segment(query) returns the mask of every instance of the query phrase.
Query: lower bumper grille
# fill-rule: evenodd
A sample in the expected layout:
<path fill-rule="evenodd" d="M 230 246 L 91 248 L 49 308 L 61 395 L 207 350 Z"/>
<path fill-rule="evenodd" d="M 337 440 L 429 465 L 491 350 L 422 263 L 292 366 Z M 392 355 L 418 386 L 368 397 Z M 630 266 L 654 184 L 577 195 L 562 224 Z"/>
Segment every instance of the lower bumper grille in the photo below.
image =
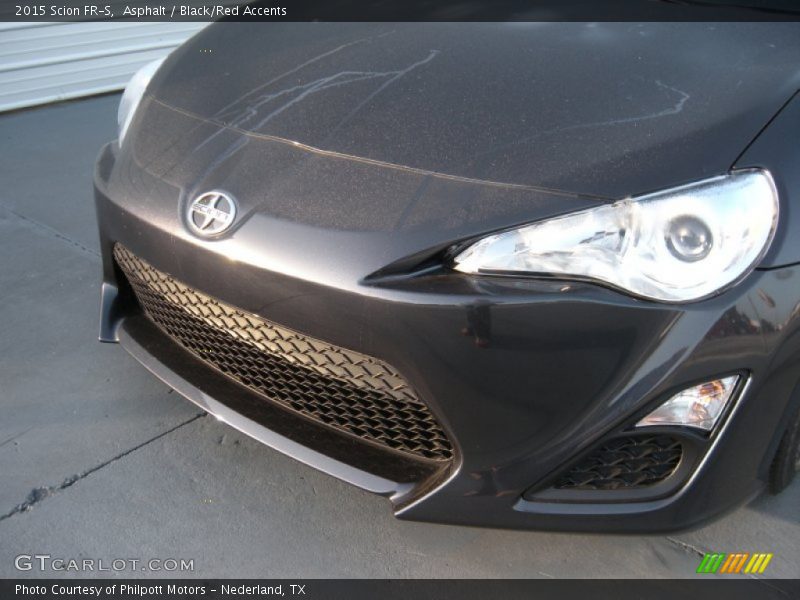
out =
<path fill-rule="evenodd" d="M 634 489 L 652 486 L 666 479 L 675 472 L 681 460 L 683 452 L 681 442 L 669 436 L 663 435 L 631 435 L 608 441 L 571 468 L 556 481 L 553 487 L 562 490 L 572 489 L 579 490 L 605 490 Z"/>
<path fill-rule="evenodd" d="M 421 458 L 439 461 L 450 460 L 453 455 L 451 444 L 430 411 L 396 370 L 380 360 L 317 340 L 244 312 L 192 289 L 137 257 L 118 243 L 114 248 L 114 256 L 147 317 L 169 336 L 202 360 L 251 389 L 288 408 L 313 420 L 372 443 Z"/>

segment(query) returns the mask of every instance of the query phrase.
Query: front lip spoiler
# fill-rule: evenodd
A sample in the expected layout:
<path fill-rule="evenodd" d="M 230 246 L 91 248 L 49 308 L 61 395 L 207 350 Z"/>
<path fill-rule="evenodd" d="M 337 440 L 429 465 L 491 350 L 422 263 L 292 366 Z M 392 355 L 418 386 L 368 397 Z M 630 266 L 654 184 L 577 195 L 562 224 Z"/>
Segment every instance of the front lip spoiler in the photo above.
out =
<path fill-rule="evenodd" d="M 395 456 L 386 459 L 379 449 L 371 452 L 360 447 L 359 454 L 366 464 L 381 462 L 382 467 L 393 466 L 398 479 L 380 476 L 317 451 L 269 428 L 244 415 L 253 412 L 254 408 L 287 421 L 292 419 L 301 428 L 308 426 L 301 417 L 290 415 L 284 410 L 272 406 L 252 392 L 220 375 L 184 351 L 174 352 L 178 347 L 142 315 L 133 315 L 122 320 L 115 335 L 124 349 L 158 378 L 193 403 L 215 417 L 254 439 L 307 465 L 329 474 L 367 491 L 389 497 L 395 504 L 412 494 L 419 481 L 435 475 L 435 470 L 417 465 L 399 464 Z M 217 396 L 226 398 L 227 404 L 221 403 L 186 377 L 199 373 L 205 374 L 202 385 Z M 331 434 L 336 440 L 342 440 L 341 436 Z M 352 455 L 352 446 L 346 450 Z"/>

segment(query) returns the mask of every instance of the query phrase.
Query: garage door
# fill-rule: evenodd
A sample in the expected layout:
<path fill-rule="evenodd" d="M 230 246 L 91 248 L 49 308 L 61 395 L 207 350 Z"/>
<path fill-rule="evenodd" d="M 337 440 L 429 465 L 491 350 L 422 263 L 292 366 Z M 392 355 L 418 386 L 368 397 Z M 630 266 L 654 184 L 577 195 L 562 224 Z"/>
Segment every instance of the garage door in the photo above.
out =
<path fill-rule="evenodd" d="M 164 55 L 207 24 L 194 22 L 176 23 L 149 23 L 102 22 L 98 23 L 0 23 L 0 111 L 8 110 L 121 89 L 130 77 L 141 65 Z"/>

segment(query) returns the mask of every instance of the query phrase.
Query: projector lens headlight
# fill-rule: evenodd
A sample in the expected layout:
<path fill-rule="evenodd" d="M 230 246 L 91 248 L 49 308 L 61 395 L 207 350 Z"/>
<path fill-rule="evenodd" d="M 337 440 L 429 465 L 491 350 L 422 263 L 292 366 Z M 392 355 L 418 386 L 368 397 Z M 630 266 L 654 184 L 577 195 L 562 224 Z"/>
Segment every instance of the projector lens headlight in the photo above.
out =
<path fill-rule="evenodd" d="M 132 119 L 150 81 L 166 58 L 162 58 L 146 64 L 136 72 L 126 86 L 121 99 L 118 110 L 118 136 L 119 144 L 121 145 Z"/>
<path fill-rule="evenodd" d="M 713 295 L 739 280 L 752 270 L 765 253 L 774 234 L 778 216 L 778 197 L 771 175 L 763 170 L 743 170 L 678 188 L 638 197 L 548 220 L 489 236 L 471 245 L 455 257 L 453 268 L 464 273 L 506 275 L 525 274 L 563 278 L 584 278 L 602 282 L 642 297 L 668 302 L 689 302 Z"/>
<path fill-rule="evenodd" d="M 710 431 L 714 428 L 731 398 L 740 376 L 731 376 L 724 378 L 710 381 L 681 391 L 637 423 L 636 427 L 657 426 L 685 426 Z"/>

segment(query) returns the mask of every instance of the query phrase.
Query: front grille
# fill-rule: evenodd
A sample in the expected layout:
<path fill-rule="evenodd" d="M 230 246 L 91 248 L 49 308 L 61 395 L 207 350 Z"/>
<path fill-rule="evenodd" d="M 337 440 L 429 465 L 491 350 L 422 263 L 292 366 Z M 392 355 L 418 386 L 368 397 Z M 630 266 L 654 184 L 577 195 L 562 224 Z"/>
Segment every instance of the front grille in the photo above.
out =
<path fill-rule="evenodd" d="M 399 373 L 387 364 L 374 358 L 312 338 L 242 311 L 190 288 L 137 257 L 118 243 L 114 248 L 114 258 L 129 282 L 146 316 L 169 336 L 202 360 L 246 386 L 287 408 L 340 431 L 382 446 L 420 458 L 442 461 L 452 459 L 452 446 L 429 410 Z"/>
<path fill-rule="evenodd" d="M 668 478 L 677 468 L 681 460 L 683 451 L 681 443 L 672 437 L 663 435 L 631 435 L 626 437 L 616 438 L 603 444 L 571 468 L 557 480 L 553 487 L 557 489 L 600 490 L 635 489 L 654 485 Z"/>

